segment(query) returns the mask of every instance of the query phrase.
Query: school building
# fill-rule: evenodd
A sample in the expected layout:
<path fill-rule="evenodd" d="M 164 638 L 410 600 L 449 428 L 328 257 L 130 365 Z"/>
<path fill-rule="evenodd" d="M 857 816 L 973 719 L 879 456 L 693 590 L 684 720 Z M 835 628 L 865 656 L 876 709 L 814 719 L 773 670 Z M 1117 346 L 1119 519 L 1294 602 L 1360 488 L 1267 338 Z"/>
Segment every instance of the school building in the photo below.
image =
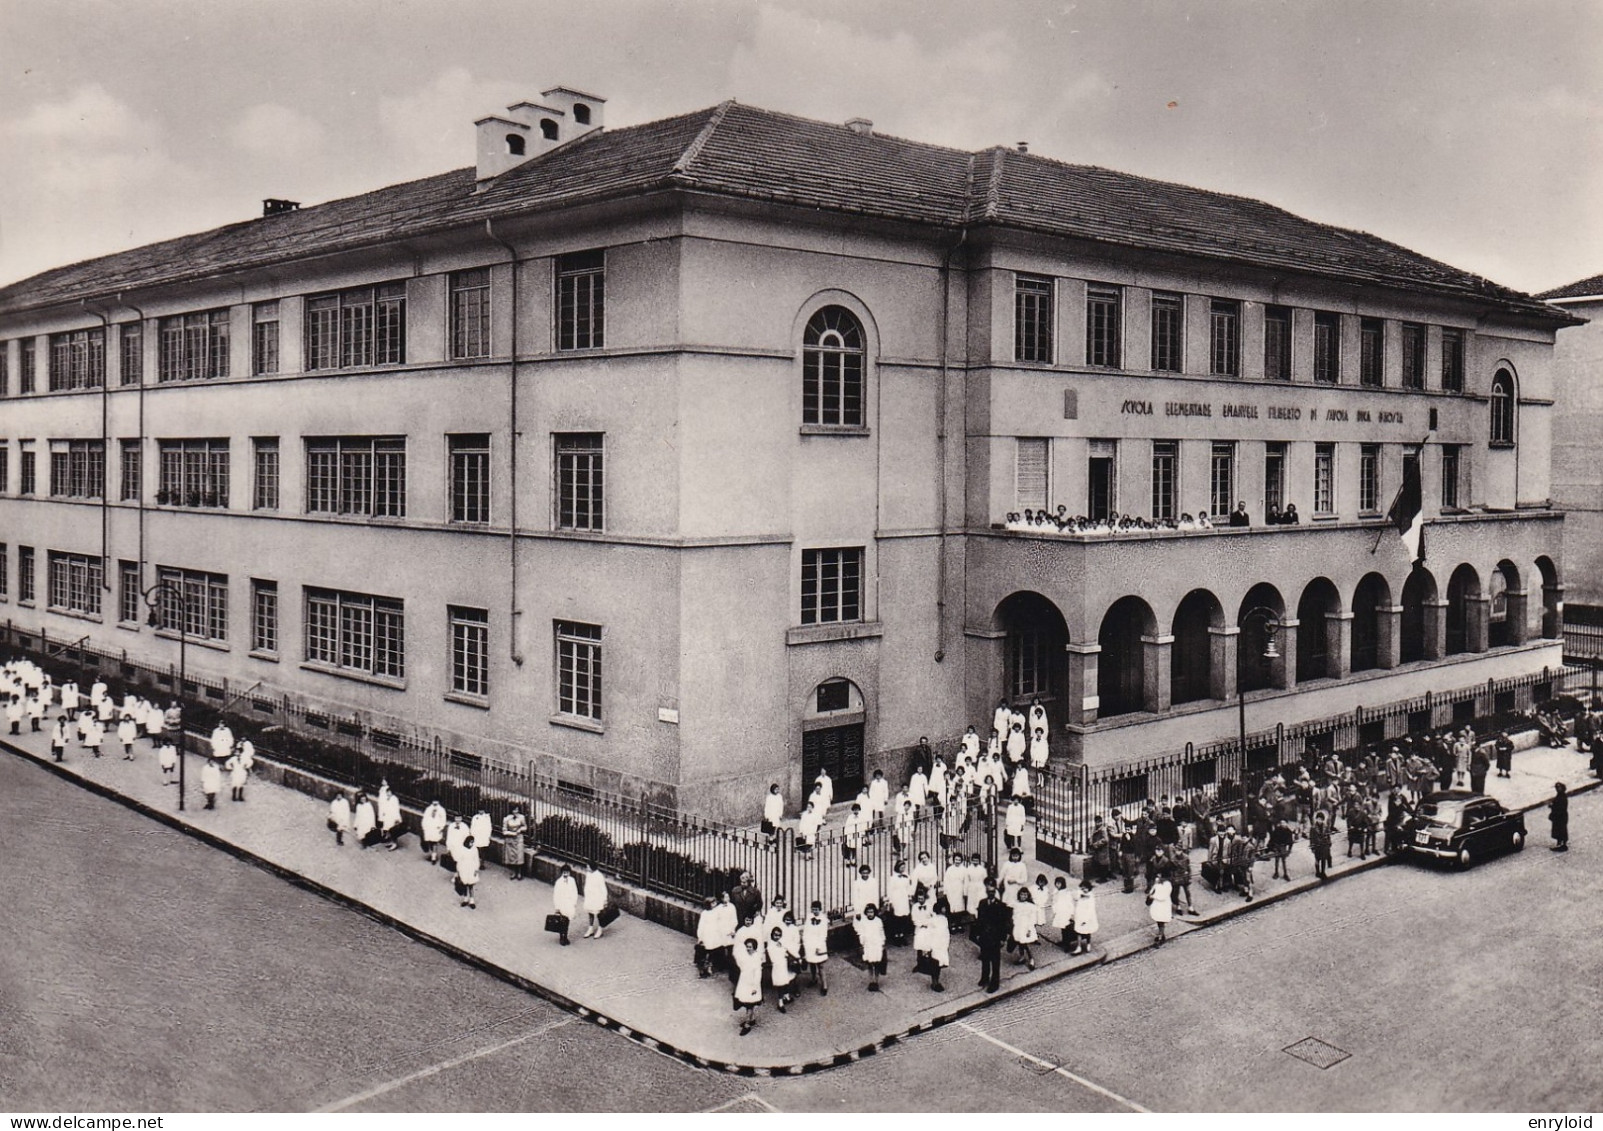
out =
<path fill-rule="evenodd" d="M 1554 338 L 1572 314 L 1371 236 L 1304 220 L 1264 203 L 997 148 L 970 153 L 732 103 L 642 125 L 605 129 L 603 99 L 560 87 L 476 123 L 477 165 L 316 207 L 269 199 L 260 218 L 46 272 L 0 290 L 0 617 L 160 664 L 176 663 L 182 627 L 191 670 L 286 696 L 362 726 L 436 733 L 452 747 L 525 758 L 553 778 L 751 821 L 771 780 L 797 805 L 819 766 L 833 771 L 839 795 L 878 764 L 899 777 L 918 738 L 950 742 L 1006 697 L 1047 703 L 1055 758 L 1107 764 L 1235 734 L 1239 693 L 1254 729 L 1558 665 L 1565 522 L 1552 500 Z M 1016 529 L 1023 511 L 1167 520 L 1229 511 L 1244 500 L 1253 525 L 1111 534 Z M 1411 463 L 1422 481 L 1426 558 L 1416 569 L 1384 520 Z M 1293 504 L 1298 525 L 1263 522 Z"/>
<path fill-rule="evenodd" d="M 1538 297 L 1586 321 L 1588 325 L 1567 331 L 1557 341 L 1554 351 L 1553 504 L 1566 512 L 1567 570 L 1570 579 L 1565 598 L 1565 623 L 1603 631 L 1603 459 L 1603 300 L 1603 274 L 1546 291 Z"/>

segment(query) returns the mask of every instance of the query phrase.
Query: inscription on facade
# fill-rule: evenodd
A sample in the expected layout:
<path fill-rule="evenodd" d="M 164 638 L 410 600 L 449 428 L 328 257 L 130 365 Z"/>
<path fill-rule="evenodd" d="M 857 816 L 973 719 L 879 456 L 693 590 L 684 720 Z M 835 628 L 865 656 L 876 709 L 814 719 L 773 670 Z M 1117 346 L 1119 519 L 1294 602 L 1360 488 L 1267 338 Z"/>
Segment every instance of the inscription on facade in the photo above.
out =
<path fill-rule="evenodd" d="M 1290 405 L 1239 403 L 1224 403 L 1217 406 L 1211 403 L 1170 401 L 1163 404 L 1163 415 L 1170 417 L 1191 417 L 1257 420 L 1261 418 L 1274 421 L 1301 421 L 1305 415 L 1304 407 Z M 1311 425 L 1324 422 L 1404 425 L 1404 412 L 1394 410 L 1378 411 L 1371 410 L 1308 406 L 1305 416 Z M 1155 403 L 1147 399 L 1132 398 L 1121 401 L 1120 415 L 1157 416 Z"/>

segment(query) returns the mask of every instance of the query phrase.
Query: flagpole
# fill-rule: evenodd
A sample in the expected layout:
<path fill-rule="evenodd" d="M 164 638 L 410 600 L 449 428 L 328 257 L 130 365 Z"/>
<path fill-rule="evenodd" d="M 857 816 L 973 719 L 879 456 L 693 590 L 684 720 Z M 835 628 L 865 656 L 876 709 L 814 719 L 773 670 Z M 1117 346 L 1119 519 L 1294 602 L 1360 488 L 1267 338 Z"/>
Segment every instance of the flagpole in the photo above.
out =
<path fill-rule="evenodd" d="M 1377 535 L 1371 550 L 1372 556 L 1378 552 L 1378 548 L 1384 536 L 1385 527 L 1377 531 Z M 1404 483 L 1400 485 L 1392 503 L 1388 510 L 1388 515 L 1394 512 L 1404 489 Z M 1416 446 L 1422 450 L 1428 442 L 1429 432 Z M 1423 498 L 1420 505 L 1423 506 Z M 1387 526 L 1392 525 L 1388 521 Z"/>

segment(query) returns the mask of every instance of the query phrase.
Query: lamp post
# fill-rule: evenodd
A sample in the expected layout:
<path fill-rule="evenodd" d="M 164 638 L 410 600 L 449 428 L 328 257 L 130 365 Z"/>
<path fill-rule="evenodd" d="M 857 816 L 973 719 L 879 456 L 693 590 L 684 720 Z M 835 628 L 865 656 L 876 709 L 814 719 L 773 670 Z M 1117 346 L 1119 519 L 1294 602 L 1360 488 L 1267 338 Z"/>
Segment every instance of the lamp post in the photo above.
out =
<path fill-rule="evenodd" d="M 186 681 L 187 637 L 187 597 L 180 586 L 167 581 L 160 581 L 142 592 L 142 596 L 149 609 L 147 624 L 154 629 L 164 627 L 161 609 L 164 598 L 175 601 L 177 610 L 176 620 L 180 646 L 179 674 L 176 698 L 182 719 L 182 702 Z M 177 733 L 178 761 L 178 810 L 184 812 L 186 793 L 182 722 Z"/>
<path fill-rule="evenodd" d="M 1247 737 L 1245 707 L 1245 686 L 1238 673 L 1238 704 L 1239 746 L 1241 761 L 1240 779 L 1242 832 L 1245 836 L 1248 815 L 1247 766 Z M 1283 614 L 1264 606 L 1256 606 L 1242 613 L 1239 619 L 1242 628 L 1253 618 L 1261 615 L 1264 619 L 1265 643 L 1263 658 L 1270 661 L 1280 656 L 1275 640 L 1279 626 L 1278 618 Z"/>

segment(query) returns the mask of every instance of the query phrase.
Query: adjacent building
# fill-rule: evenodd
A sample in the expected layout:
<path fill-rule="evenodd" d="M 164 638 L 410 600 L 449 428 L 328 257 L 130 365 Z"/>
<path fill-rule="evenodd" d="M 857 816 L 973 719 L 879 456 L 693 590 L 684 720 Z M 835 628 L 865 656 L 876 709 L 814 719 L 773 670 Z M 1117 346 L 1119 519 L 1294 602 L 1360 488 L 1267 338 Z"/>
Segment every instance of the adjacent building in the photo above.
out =
<path fill-rule="evenodd" d="M 1267 204 L 1000 148 L 965 152 L 729 103 L 636 127 L 605 129 L 603 99 L 559 87 L 477 123 L 477 166 L 309 208 L 271 200 L 259 219 L 53 270 L 0 290 L 0 616 L 170 664 L 183 626 L 191 667 L 386 732 L 413 726 L 459 748 L 527 759 L 554 778 L 749 820 L 772 780 L 796 803 L 820 766 L 846 787 L 878 764 L 900 774 L 908 747 L 986 725 L 998 697 L 1043 700 L 1053 720 L 1054 757 L 1106 764 L 1235 733 L 1239 695 L 1253 728 L 1556 666 L 1565 521 L 1552 502 L 1554 338 L 1572 314 L 1366 234 L 1306 221 Z M 1112 534 L 1018 529 L 1015 513 L 1175 520 L 1240 503 L 1254 525 Z M 1385 515 L 1411 463 L 1423 481 L 1427 560 L 1414 569 Z M 1291 503 L 1297 526 L 1263 523 Z"/>
<path fill-rule="evenodd" d="M 1547 291 L 1539 297 L 1589 323 L 1565 333 L 1556 342 L 1553 358 L 1556 412 L 1553 429 L 1553 495 L 1555 505 L 1566 512 L 1567 567 L 1571 580 L 1566 592 L 1565 613 L 1566 623 L 1603 630 L 1603 460 L 1599 459 L 1603 443 L 1603 274 Z"/>

